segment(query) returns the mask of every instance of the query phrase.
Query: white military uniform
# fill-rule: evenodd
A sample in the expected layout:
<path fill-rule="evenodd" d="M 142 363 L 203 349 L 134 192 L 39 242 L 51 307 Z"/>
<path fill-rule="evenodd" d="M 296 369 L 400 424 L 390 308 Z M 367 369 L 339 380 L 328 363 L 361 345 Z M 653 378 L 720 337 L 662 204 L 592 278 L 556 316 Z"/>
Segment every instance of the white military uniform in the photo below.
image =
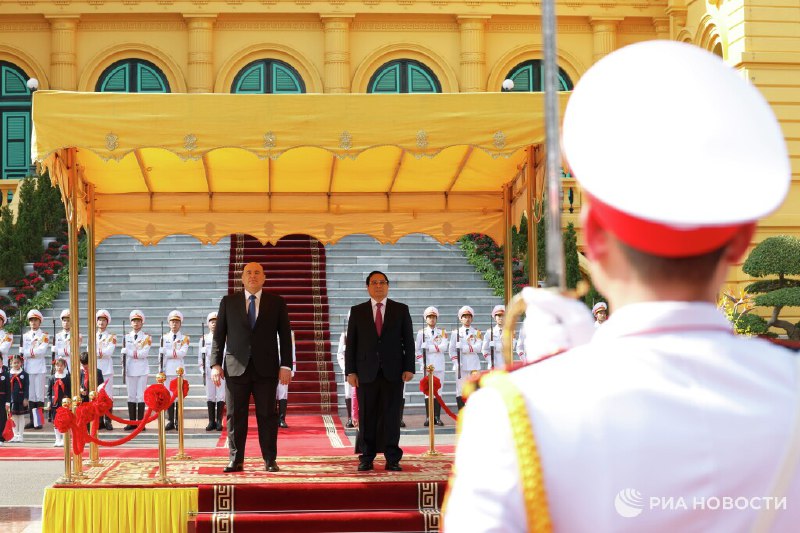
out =
<path fill-rule="evenodd" d="M 125 346 L 123 349 L 126 356 L 126 375 L 128 398 L 128 403 L 140 403 L 144 402 L 143 394 L 146 387 L 149 373 L 149 362 L 148 357 L 152 344 L 152 337 L 142 329 L 137 332 L 131 331 L 125 335 Z"/>
<path fill-rule="evenodd" d="M 51 352 L 51 347 L 49 343 L 49 337 L 45 331 L 41 329 L 31 330 L 23 334 L 23 339 L 22 354 L 24 358 L 24 369 L 27 373 L 29 377 L 29 402 L 44 402 L 46 389 L 47 360 Z"/>
<path fill-rule="evenodd" d="M 419 330 L 416 337 L 415 348 L 416 359 L 419 363 L 422 370 L 422 375 L 427 377 L 427 370 L 424 363 L 423 356 L 423 347 L 426 351 L 425 356 L 428 365 L 434 365 L 434 370 L 433 375 L 439 379 L 442 384 L 444 383 L 445 373 L 445 351 L 448 350 L 448 340 L 445 331 L 441 328 L 437 327 L 431 328 L 427 326 Z M 427 391 L 424 396 L 428 398 Z"/>
<path fill-rule="evenodd" d="M 113 355 L 116 349 L 117 340 L 115 335 L 111 333 L 107 329 L 102 332 L 98 330 L 96 343 L 97 357 L 97 368 L 103 373 L 103 387 L 110 398 L 113 400 L 114 394 L 114 368 Z"/>
<path fill-rule="evenodd" d="M 13 335 L 7 332 L 2 328 L 0 328 L 0 362 L 10 368 L 10 364 L 11 348 L 13 344 Z"/>
<path fill-rule="evenodd" d="M 198 345 L 198 366 L 203 369 L 203 355 L 205 352 L 205 366 L 204 371 L 206 396 L 207 402 L 225 402 L 225 389 L 224 372 L 221 377 L 222 381 L 219 387 L 214 384 L 211 375 L 211 360 L 213 337 L 213 333 L 210 332 L 205 334 L 204 341 L 202 337 Z"/>
<path fill-rule="evenodd" d="M 337 361 L 343 374 L 344 392 L 345 399 L 352 399 L 352 389 L 347 380 L 346 375 L 344 375 L 345 365 L 346 336 L 346 331 L 343 331 L 340 335 L 337 350 Z"/>
<path fill-rule="evenodd" d="M 53 345 L 53 354 L 54 358 L 65 358 L 67 371 L 71 372 L 71 356 L 70 352 L 71 348 L 71 331 L 62 330 L 55 334 L 55 341 Z M 83 342 L 82 334 L 79 337 L 79 346 L 82 346 Z"/>
<path fill-rule="evenodd" d="M 481 344 L 480 331 L 471 326 L 469 328 L 462 326 L 451 332 L 449 348 L 449 355 L 453 363 L 453 368 L 456 374 L 456 389 L 457 397 L 461 398 L 463 382 L 469 378 L 471 371 L 481 371 L 480 356 Z M 458 347 L 460 347 L 461 369 L 461 379 L 458 378 Z"/>
<path fill-rule="evenodd" d="M 168 332 L 163 336 L 164 372 L 168 377 L 173 377 L 177 376 L 177 370 L 180 366 L 185 368 L 184 359 L 189 350 L 190 338 L 179 331 L 176 333 Z M 165 382 L 165 386 L 169 386 L 169 380 Z"/>
<path fill-rule="evenodd" d="M 556 531 L 639 531 L 726 532 L 748 530 L 757 510 L 712 510 L 716 497 L 760 498 L 770 496 L 772 480 L 785 455 L 800 392 L 797 355 L 763 341 L 734 336 L 729 323 L 710 303 L 650 303 L 632 304 L 618 309 L 588 344 L 509 374 L 525 398 L 542 464 L 551 517 Z M 482 389 L 471 397 L 465 410 L 455 467 L 457 480 L 448 499 L 448 510 L 444 519 L 445 531 L 527 531 L 516 451 L 503 401 L 494 389 Z M 778 512 L 775 531 L 795 531 L 800 519 L 800 476 L 796 471 L 789 489 L 787 510 Z M 683 498 L 689 509 L 651 508 L 651 498 Z M 618 501 L 618 495 L 630 488 L 644 500 Z M 642 509 L 638 517 L 625 517 Z"/>
<path fill-rule="evenodd" d="M 503 327 L 496 324 L 491 328 L 486 330 L 483 340 L 482 348 L 482 352 L 487 361 L 487 367 L 494 369 L 505 369 L 505 363 L 503 353 L 503 346 L 502 333 Z M 491 347 L 494 346 L 494 357 L 490 365 L 489 362 L 491 355 Z"/>
<path fill-rule="evenodd" d="M 520 361 L 525 364 L 527 363 L 527 358 L 524 345 L 525 345 L 525 331 L 523 326 L 520 330 L 516 343 L 516 352 Z"/>
<path fill-rule="evenodd" d="M 276 393 L 276 400 L 288 400 L 288 394 L 289 384 L 283 384 L 279 382 L 277 386 Z M 291 335 L 292 341 L 292 365 L 291 371 L 294 378 L 296 371 L 296 350 L 295 346 L 294 331 Z"/>

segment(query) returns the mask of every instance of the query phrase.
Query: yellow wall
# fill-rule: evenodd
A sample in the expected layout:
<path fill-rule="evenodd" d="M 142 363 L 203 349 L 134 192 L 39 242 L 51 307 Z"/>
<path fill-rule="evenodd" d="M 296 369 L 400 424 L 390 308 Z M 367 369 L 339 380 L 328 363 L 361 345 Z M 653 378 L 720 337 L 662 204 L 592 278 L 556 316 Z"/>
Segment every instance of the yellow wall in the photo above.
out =
<path fill-rule="evenodd" d="M 41 88 L 92 90 L 102 70 L 119 58 L 145 58 L 163 69 L 174 92 L 195 91 L 229 92 L 234 74 L 250 60 L 269 57 L 283 60 L 299 71 L 309 92 L 363 92 L 370 77 L 382 63 L 400 57 L 420 60 L 433 70 L 445 91 L 497 90 L 510 69 L 524 60 L 541 58 L 540 9 L 536 3 L 506 0 L 490 3 L 479 0 L 362 0 L 358 1 L 264 0 L 189 1 L 157 0 L 22 0 L 0 3 L 0 60 L 10 61 L 41 81 Z M 792 157 L 793 183 L 789 198 L 780 210 L 761 224 L 755 241 L 780 233 L 798 234 L 800 223 L 800 60 L 800 13 L 794 0 L 634 0 L 626 3 L 565 0 L 557 2 L 559 58 L 562 68 L 576 81 L 594 61 L 616 48 L 641 40 L 668 38 L 690 42 L 719 53 L 760 88 L 772 104 L 782 124 Z M 740 287 L 748 281 L 740 271 L 733 271 L 728 281 Z"/>

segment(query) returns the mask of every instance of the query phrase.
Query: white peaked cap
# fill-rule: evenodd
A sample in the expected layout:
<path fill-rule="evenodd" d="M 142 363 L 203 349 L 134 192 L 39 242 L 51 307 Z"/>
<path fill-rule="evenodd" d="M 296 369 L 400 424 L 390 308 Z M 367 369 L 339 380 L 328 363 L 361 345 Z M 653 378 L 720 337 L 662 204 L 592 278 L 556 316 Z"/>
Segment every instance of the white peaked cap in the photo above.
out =
<path fill-rule="evenodd" d="M 570 97 L 563 121 L 563 149 L 569 168 L 588 195 L 590 206 L 596 203 L 609 210 L 598 212 L 605 219 L 621 212 L 623 221 L 613 220 L 603 225 L 629 245 L 655 255 L 674 256 L 695 255 L 716 249 L 730 239 L 740 226 L 754 221 L 778 209 L 787 194 L 791 178 L 791 169 L 782 130 L 769 104 L 757 89 L 719 57 L 693 45 L 671 41 L 646 41 L 621 48 L 597 62 L 580 79 Z M 647 229 L 630 230 L 637 223 L 626 216 L 677 232 L 672 243 L 663 243 Z M 727 233 L 692 238 L 691 232 L 706 228 L 719 229 L 734 225 Z M 627 232 L 641 234 L 626 239 Z M 690 242 L 681 242 L 688 234 Z"/>
<path fill-rule="evenodd" d="M 601 301 L 595 304 L 592 309 L 592 314 L 595 315 L 600 310 L 606 310 L 606 312 L 608 308 L 606 303 Z"/>
<path fill-rule="evenodd" d="M 70 311 L 69 309 L 65 309 L 61 311 L 60 316 L 61 319 L 70 317 Z"/>
<path fill-rule="evenodd" d="M 465 314 L 469 314 L 473 316 L 474 317 L 475 315 L 474 310 L 469 306 L 463 306 L 459 309 L 458 314 L 458 318 L 460 318 Z"/>
<path fill-rule="evenodd" d="M 184 318 L 183 314 L 179 311 L 178 310 L 174 310 L 169 313 L 168 317 L 168 321 L 171 320 L 176 319 L 182 322 L 183 322 Z"/>
<path fill-rule="evenodd" d="M 111 319 L 111 316 L 109 311 L 104 309 L 102 309 L 96 312 L 96 319 L 103 317 L 110 323 Z"/>
<path fill-rule="evenodd" d="M 27 313 L 26 319 L 29 320 L 32 318 L 37 318 L 41 321 L 43 320 L 43 316 L 41 312 L 39 310 L 33 309 Z"/>
<path fill-rule="evenodd" d="M 210 312 L 207 316 L 207 320 L 206 318 L 207 323 L 213 320 L 217 320 L 218 316 L 218 313 L 216 312 Z"/>
<path fill-rule="evenodd" d="M 134 319 L 140 319 L 144 324 L 145 320 L 145 316 L 144 313 L 140 310 L 137 309 L 130 312 L 129 317 L 129 321 L 131 321 Z"/>
<path fill-rule="evenodd" d="M 501 304 L 497 305 L 495 305 L 492 311 L 491 316 L 493 317 L 501 313 L 505 314 L 505 306 Z"/>
<path fill-rule="evenodd" d="M 433 306 L 430 306 L 425 309 L 423 314 L 423 318 L 427 318 L 427 316 L 431 315 L 435 315 L 438 319 L 439 315 L 439 312 L 437 308 Z"/>
<path fill-rule="evenodd" d="M 7 316 L 5 312 L 1 309 L 0 310 L 0 319 L 2 319 L 5 324 L 7 321 Z"/>

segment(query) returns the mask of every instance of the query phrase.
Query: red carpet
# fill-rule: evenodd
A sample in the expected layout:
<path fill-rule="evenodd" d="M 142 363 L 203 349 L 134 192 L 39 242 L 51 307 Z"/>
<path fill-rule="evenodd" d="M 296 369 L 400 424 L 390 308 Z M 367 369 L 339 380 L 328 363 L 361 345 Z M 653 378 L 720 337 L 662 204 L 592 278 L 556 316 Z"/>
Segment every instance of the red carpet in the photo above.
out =
<path fill-rule="evenodd" d="M 198 495 L 198 515 L 195 522 L 197 532 L 235 531 L 240 533 L 253 531 L 322 532 L 367 531 L 438 531 L 439 513 L 446 487 L 445 472 L 430 472 L 427 481 L 395 481 L 384 479 L 377 483 L 351 480 L 336 483 L 220 485 L 200 485 Z"/>
<path fill-rule="evenodd" d="M 264 267 L 266 278 L 264 290 L 283 296 L 287 302 L 296 344 L 297 370 L 289 390 L 288 413 L 337 413 L 337 399 L 335 377 L 331 359 L 330 331 L 326 283 L 325 248 L 320 242 L 307 235 L 290 235 L 280 239 L 276 245 L 261 245 L 259 241 L 249 235 L 235 234 L 231 236 L 228 293 L 242 290 L 241 276 L 244 265 L 253 262 L 258 262 Z"/>

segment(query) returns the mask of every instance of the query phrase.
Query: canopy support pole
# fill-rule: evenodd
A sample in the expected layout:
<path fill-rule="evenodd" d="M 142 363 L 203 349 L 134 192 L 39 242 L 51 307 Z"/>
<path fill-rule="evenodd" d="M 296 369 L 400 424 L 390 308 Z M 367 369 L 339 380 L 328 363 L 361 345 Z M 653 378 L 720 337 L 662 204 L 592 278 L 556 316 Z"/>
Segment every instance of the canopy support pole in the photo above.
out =
<path fill-rule="evenodd" d="M 94 231 L 95 221 L 95 192 L 94 185 L 88 184 L 87 189 L 87 218 L 88 222 L 86 230 L 87 244 L 87 315 L 88 337 L 87 345 L 89 354 L 96 354 L 96 322 L 95 318 L 96 312 L 96 271 Z M 96 390 L 96 372 L 97 366 L 96 355 L 89 355 L 89 378 L 91 390 Z M 92 466 L 99 466 L 99 450 L 96 443 L 90 442 L 90 460 Z"/>
<path fill-rule="evenodd" d="M 527 166 L 527 203 L 526 207 L 527 217 L 527 246 L 528 268 L 528 285 L 534 288 L 538 288 L 538 257 L 537 253 L 538 243 L 538 224 L 535 209 L 538 201 L 536 178 L 537 173 L 536 160 L 536 146 L 531 145 L 528 149 Z"/>
<path fill-rule="evenodd" d="M 68 189 L 66 212 L 68 224 L 69 303 L 70 317 L 73 332 L 70 336 L 71 376 L 71 391 L 80 398 L 80 343 L 79 294 L 78 221 L 78 175 L 75 148 L 68 148 L 63 152 L 66 158 Z M 74 473 L 80 474 L 82 467 L 82 458 L 80 454 L 75 454 L 73 459 L 75 464 Z"/>
<path fill-rule="evenodd" d="M 507 305 L 511 300 L 513 289 L 513 258 L 512 249 L 513 245 L 512 234 L 512 211 L 511 206 L 512 184 L 507 184 L 503 190 L 504 222 L 504 243 L 503 247 L 504 257 L 504 301 Z"/>

